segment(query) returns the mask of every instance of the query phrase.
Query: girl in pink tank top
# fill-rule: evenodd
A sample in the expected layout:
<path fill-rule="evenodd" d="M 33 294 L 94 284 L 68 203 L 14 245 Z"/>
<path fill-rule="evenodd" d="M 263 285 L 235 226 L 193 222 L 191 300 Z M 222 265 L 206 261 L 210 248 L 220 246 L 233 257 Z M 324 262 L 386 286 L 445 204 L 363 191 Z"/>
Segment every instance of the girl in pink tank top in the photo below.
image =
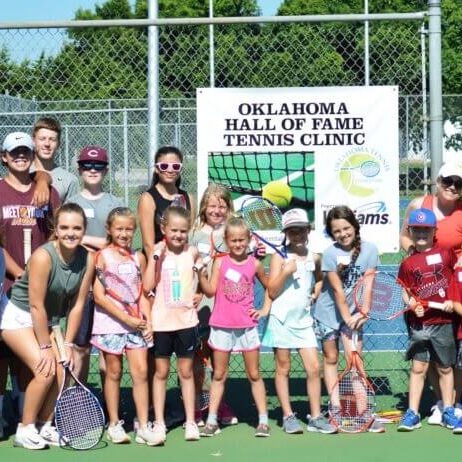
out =
<path fill-rule="evenodd" d="M 114 444 L 128 443 L 131 438 L 124 431 L 118 410 L 120 398 L 120 381 L 124 354 L 126 355 L 133 384 L 133 396 L 140 428 L 137 434 L 137 442 L 153 445 L 156 439 L 148 423 L 148 385 L 146 365 L 147 361 L 147 348 L 152 339 L 152 332 L 148 327 L 150 323 L 150 309 L 148 301 L 141 291 L 142 286 L 141 275 L 147 264 L 142 254 L 131 249 L 132 241 L 136 228 L 136 219 L 132 211 L 125 207 L 117 207 L 110 212 L 106 223 L 109 245 L 97 254 L 96 269 L 98 276 L 95 280 L 93 289 L 95 304 L 95 315 L 91 343 L 102 352 L 106 366 L 106 371 L 103 390 L 109 418 L 108 437 Z"/>
<path fill-rule="evenodd" d="M 244 358 L 246 373 L 251 384 L 252 392 L 259 415 L 259 422 L 254 436 L 269 436 L 266 395 L 265 387 L 259 369 L 259 352 L 260 342 L 257 327 L 257 321 L 252 318 L 255 278 L 259 279 L 266 289 L 267 279 L 262 262 L 247 254 L 250 238 L 250 231 L 242 218 L 233 217 L 228 220 L 225 227 L 224 238 L 230 254 L 219 258 L 214 261 L 210 277 L 208 279 L 206 268 L 199 270 L 199 280 L 203 293 L 209 297 L 216 297 L 210 321 L 211 330 L 209 344 L 213 351 L 213 377 L 210 392 L 209 412 L 206 425 L 200 434 L 204 436 L 212 436 L 220 432 L 217 421 L 218 409 L 224 393 L 224 386 L 228 372 L 231 351 L 241 351 Z"/>

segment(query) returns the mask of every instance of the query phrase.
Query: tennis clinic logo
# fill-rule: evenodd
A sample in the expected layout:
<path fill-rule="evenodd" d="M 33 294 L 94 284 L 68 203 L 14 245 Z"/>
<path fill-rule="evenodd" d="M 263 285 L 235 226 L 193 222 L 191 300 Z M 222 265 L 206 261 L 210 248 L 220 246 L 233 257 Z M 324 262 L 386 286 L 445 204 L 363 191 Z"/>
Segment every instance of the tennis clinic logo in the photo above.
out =
<path fill-rule="evenodd" d="M 375 194 L 381 187 L 384 181 L 383 172 L 389 170 L 388 162 L 378 152 L 362 147 L 357 147 L 344 154 L 337 162 L 335 166 L 335 171 L 338 172 L 338 179 L 344 190 L 353 196 L 365 198 Z"/>

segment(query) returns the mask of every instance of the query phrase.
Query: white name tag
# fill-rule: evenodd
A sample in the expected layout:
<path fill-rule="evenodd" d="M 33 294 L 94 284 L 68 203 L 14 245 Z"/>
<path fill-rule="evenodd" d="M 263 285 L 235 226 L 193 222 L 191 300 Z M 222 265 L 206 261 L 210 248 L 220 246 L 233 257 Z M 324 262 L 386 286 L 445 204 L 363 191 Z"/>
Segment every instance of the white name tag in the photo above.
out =
<path fill-rule="evenodd" d="M 200 241 L 197 245 L 197 248 L 200 254 L 209 254 L 211 246 L 209 244 L 201 242 Z"/>
<path fill-rule="evenodd" d="M 225 276 L 225 278 L 232 281 L 236 283 L 238 283 L 241 278 L 241 274 L 237 271 L 231 268 L 230 268 L 226 271 Z"/>
<path fill-rule="evenodd" d="M 462 282 L 462 271 L 458 271 L 458 282 Z"/>
<path fill-rule="evenodd" d="M 426 262 L 428 265 L 437 264 L 441 263 L 442 261 L 441 255 L 438 253 L 439 254 L 435 254 L 426 256 Z"/>
<path fill-rule="evenodd" d="M 176 266 L 175 261 L 171 258 L 166 257 L 163 263 L 163 268 L 167 270 L 174 270 Z"/>
<path fill-rule="evenodd" d="M 94 209 L 90 208 L 85 208 L 84 211 L 86 217 L 89 218 L 94 218 L 95 216 L 95 214 Z"/>
<path fill-rule="evenodd" d="M 351 261 L 351 256 L 347 255 L 339 255 L 336 260 L 338 265 L 342 264 L 343 265 L 349 265 Z"/>
<path fill-rule="evenodd" d="M 118 265 L 118 274 L 132 274 L 133 272 L 133 265 L 130 263 L 123 263 Z"/>

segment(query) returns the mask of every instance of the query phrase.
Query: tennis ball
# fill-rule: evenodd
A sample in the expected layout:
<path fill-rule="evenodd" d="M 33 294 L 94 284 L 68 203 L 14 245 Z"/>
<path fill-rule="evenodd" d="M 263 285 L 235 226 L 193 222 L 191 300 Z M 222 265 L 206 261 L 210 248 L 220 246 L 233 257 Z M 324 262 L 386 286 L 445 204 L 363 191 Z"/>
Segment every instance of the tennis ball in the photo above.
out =
<path fill-rule="evenodd" d="M 262 198 L 269 200 L 279 207 L 287 207 L 290 203 L 292 199 L 292 193 L 291 189 L 289 185 L 282 181 L 271 181 L 264 186 L 262 190 Z"/>

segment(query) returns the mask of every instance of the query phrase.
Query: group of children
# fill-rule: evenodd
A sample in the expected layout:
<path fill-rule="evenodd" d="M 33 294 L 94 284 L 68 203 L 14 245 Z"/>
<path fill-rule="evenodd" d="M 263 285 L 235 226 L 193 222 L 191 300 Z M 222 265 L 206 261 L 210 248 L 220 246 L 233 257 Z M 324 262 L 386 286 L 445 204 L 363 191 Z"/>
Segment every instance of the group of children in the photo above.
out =
<path fill-rule="evenodd" d="M 4 341 L 34 375 L 28 382 L 22 418 L 15 437 L 15 445 L 38 450 L 60 442 L 52 423 L 52 403 L 56 395 L 54 348 L 49 335 L 49 325 L 60 317 L 67 316 L 66 347 L 70 361 L 80 368 L 81 377 L 85 378 L 90 343 L 101 352 L 104 397 L 108 415 L 108 439 L 117 444 L 131 441 L 119 417 L 120 386 L 123 354 L 127 357 L 137 418 L 136 442 L 156 447 L 166 442 L 165 404 L 171 357 L 174 352 L 185 412 L 185 440 L 194 441 L 220 433 L 220 416 L 231 353 L 241 352 L 258 414 L 255 437 L 269 437 L 266 391 L 259 367 L 260 344 L 273 349 L 276 363 L 275 384 L 283 415 L 282 430 L 293 435 L 304 431 L 290 404 L 289 383 L 292 350 L 297 350 L 305 370 L 310 409 L 307 419 L 307 431 L 336 434 L 337 428 L 321 413 L 321 383 L 317 339 L 322 341 L 324 380 L 329 392 L 337 380 L 340 337 L 347 356 L 352 350 L 352 332 L 362 328 L 367 318 L 357 311 L 351 298 L 354 285 L 366 271 L 374 270 L 379 262 L 377 246 L 361 239 L 360 226 L 351 208 L 336 205 L 326 216 L 326 231 L 333 243 L 319 256 L 311 251 L 308 244 L 310 225 L 306 210 L 290 209 L 282 216 L 287 258 L 272 254 L 268 276 L 260 259 L 249 251 L 252 235 L 244 220 L 235 214 L 228 189 L 210 184 L 199 203 L 198 219 L 194 221 L 194 204 L 188 194 L 179 188 L 183 157 L 175 147 L 162 147 L 157 153 L 152 187 L 140 197 L 139 210 L 144 252 L 132 249 L 137 220 L 135 214 L 101 189 L 108 162 L 106 150 L 88 146 L 80 153 L 78 164 L 85 187 L 55 213 L 51 243 L 34 242 L 34 252 L 25 269 L 14 274 L 5 252 L 6 272 L 16 280 L 7 299 L 3 296 L 0 312 L 0 331 Z M 452 310 L 462 315 L 462 276 L 453 253 L 434 248 L 432 230 L 437 225 L 432 211 L 419 208 L 409 216 L 409 227 L 416 253 L 403 261 L 398 275 L 421 300 L 445 301 L 445 311 L 426 310 L 410 294 L 403 295 L 415 309 L 408 319 L 410 339 L 409 357 L 412 361 L 408 409 L 397 430 L 411 430 L 420 427 L 419 402 L 429 361 L 436 362 L 444 405 L 443 424 L 460 434 L 462 427 L 454 409 L 452 366 L 457 363 Z M 4 143 L 3 159 L 10 172 L 3 182 L 31 195 L 29 173 L 34 145 L 24 135 L 18 144 Z M 207 361 L 209 353 L 213 371 L 206 423 L 198 427 L 198 396 L 202 384 L 197 372 L 197 362 Z M 50 213 L 49 200 L 44 211 L 9 224 L 16 226 L 39 226 L 38 218 Z M 137 298 L 131 305 L 116 295 L 116 278 Z M 257 278 L 266 290 L 262 309 L 254 307 L 254 289 Z M 227 251 L 204 265 L 218 239 Z M 155 421 L 151 425 L 148 415 L 151 381 Z M 262 317 L 269 317 L 261 341 L 257 326 Z M 374 420 L 368 431 L 382 433 L 384 428 Z M 24 268 L 25 256 L 21 255 L 15 266 Z M 54 125 L 46 125 L 45 134 L 54 131 Z M 55 150 L 59 144 L 59 136 L 53 141 Z M 104 278 L 104 274 L 114 274 L 115 279 Z M 357 347 L 362 351 L 361 335 Z"/>

